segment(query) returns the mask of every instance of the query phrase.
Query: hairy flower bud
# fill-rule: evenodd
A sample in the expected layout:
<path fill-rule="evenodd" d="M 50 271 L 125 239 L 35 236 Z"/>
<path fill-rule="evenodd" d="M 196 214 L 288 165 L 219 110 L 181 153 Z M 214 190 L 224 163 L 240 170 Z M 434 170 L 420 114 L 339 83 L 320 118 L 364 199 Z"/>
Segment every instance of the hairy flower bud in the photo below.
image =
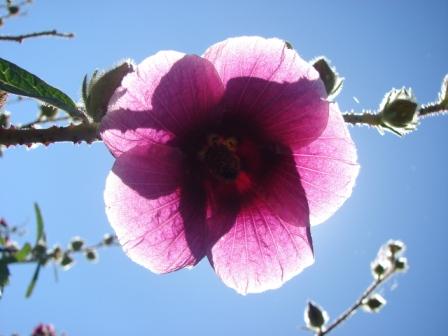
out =
<path fill-rule="evenodd" d="M 389 264 L 386 262 L 382 260 L 375 260 L 371 265 L 371 269 L 373 277 L 378 280 L 379 279 L 381 279 L 389 268 Z"/>
<path fill-rule="evenodd" d="M 408 263 L 407 258 L 403 257 L 401 257 L 396 260 L 395 261 L 394 265 L 396 270 L 400 272 L 405 272 L 408 268 Z"/>
<path fill-rule="evenodd" d="M 387 254 L 394 257 L 398 254 L 402 253 L 405 249 L 405 245 L 402 241 L 398 240 L 390 240 L 386 245 L 387 250 Z"/>
<path fill-rule="evenodd" d="M 380 127 L 388 130 L 399 136 L 406 134 L 416 129 L 418 122 L 418 104 L 410 89 L 403 88 L 399 90 L 393 89 L 388 93 L 385 96 L 380 106 L 380 113 L 381 123 Z"/>
<path fill-rule="evenodd" d="M 45 242 L 41 240 L 34 246 L 33 251 L 34 256 L 38 259 L 44 258 L 46 256 L 47 252 L 47 246 Z"/>
<path fill-rule="evenodd" d="M 334 99 L 340 92 L 343 86 L 343 78 L 339 76 L 334 67 L 331 66 L 329 61 L 324 57 L 320 57 L 314 61 L 313 66 L 318 72 L 322 81 L 323 81 L 329 100 Z"/>
<path fill-rule="evenodd" d="M 60 264 L 63 268 L 64 270 L 68 270 L 69 269 L 73 266 L 74 262 L 74 260 L 70 255 L 70 254 L 66 252 L 63 256 L 61 261 Z"/>
<path fill-rule="evenodd" d="M 305 310 L 304 314 L 304 318 L 306 325 L 309 329 L 316 330 L 321 330 L 324 325 L 328 322 L 329 318 L 327 312 L 317 305 L 311 302 L 308 302 L 308 304 Z"/>
<path fill-rule="evenodd" d="M 54 246 L 50 253 L 54 261 L 59 262 L 61 261 L 63 256 L 63 252 L 60 246 Z"/>
<path fill-rule="evenodd" d="M 386 304 L 386 300 L 379 294 L 376 293 L 367 298 L 363 301 L 363 309 L 368 312 L 379 312 L 384 305 Z"/>
<path fill-rule="evenodd" d="M 40 118 L 51 119 L 53 119 L 57 114 L 58 113 L 58 109 L 55 107 L 51 105 L 45 104 L 43 104 L 39 106 L 40 112 Z"/>
<path fill-rule="evenodd" d="M 80 251 L 84 245 L 84 241 L 79 237 L 75 237 L 71 240 L 69 248 L 73 250 L 74 251 Z"/>
<path fill-rule="evenodd" d="M 92 249 L 87 249 L 85 252 L 85 256 L 87 260 L 94 262 L 98 261 L 98 255 L 96 250 Z"/>
<path fill-rule="evenodd" d="M 105 234 L 103 238 L 103 241 L 104 245 L 108 246 L 113 244 L 115 240 L 115 236 L 110 234 Z"/>
<path fill-rule="evenodd" d="M 12 5 L 10 6 L 8 6 L 8 11 L 11 16 L 16 15 L 19 13 L 20 9 L 18 6 Z"/>
<path fill-rule="evenodd" d="M 115 91 L 121 84 L 122 79 L 128 74 L 134 71 L 134 67 L 131 61 L 128 60 L 110 70 L 103 73 L 96 71 L 93 74 L 89 82 L 87 76 L 84 79 L 82 89 L 82 94 L 87 114 L 96 122 L 100 122 L 106 112 L 109 101 Z"/>

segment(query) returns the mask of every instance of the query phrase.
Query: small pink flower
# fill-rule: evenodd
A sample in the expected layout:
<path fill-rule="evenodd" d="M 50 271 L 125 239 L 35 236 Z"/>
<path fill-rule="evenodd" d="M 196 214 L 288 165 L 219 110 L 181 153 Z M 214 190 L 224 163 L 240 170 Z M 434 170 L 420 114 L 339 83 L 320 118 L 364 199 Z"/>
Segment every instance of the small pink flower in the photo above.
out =
<path fill-rule="evenodd" d="M 256 37 L 241 37 L 226 40 L 209 48 L 202 57 L 171 51 L 162 51 L 144 60 L 133 73 L 126 76 L 110 101 L 108 111 L 101 124 L 102 138 L 116 159 L 106 183 L 105 194 L 106 212 L 124 250 L 131 259 L 156 273 L 165 273 L 196 265 L 205 255 L 224 283 L 242 294 L 260 292 L 278 287 L 314 262 L 309 223 L 320 223 L 332 215 L 350 195 L 358 170 L 356 151 L 337 105 L 328 102 L 323 84 L 314 68 L 281 40 Z"/>
<path fill-rule="evenodd" d="M 32 336 L 56 336 L 56 331 L 53 325 L 41 323 L 41 324 L 38 325 L 33 329 Z"/>

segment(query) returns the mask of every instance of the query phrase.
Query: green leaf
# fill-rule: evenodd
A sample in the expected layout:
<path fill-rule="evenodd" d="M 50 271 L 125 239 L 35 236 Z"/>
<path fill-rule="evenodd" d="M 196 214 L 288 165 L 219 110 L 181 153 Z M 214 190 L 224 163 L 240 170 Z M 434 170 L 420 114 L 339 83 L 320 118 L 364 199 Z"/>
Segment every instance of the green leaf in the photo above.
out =
<path fill-rule="evenodd" d="M 32 97 L 59 108 L 67 112 L 72 116 L 77 117 L 82 116 L 76 105 L 71 98 L 61 91 L 51 86 L 38 77 L 34 75 L 14 64 L 0 57 L 0 89 L 4 91 L 23 96 Z"/>
<path fill-rule="evenodd" d="M 21 250 L 20 250 L 14 254 L 15 259 L 20 262 L 26 259 L 26 258 L 30 253 L 32 249 L 31 245 L 29 243 L 25 243 Z"/>
<path fill-rule="evenodd" d="M 32 278 L 28 286 L 25 296 L 27 298 L 29 298 L 32 294 L 38 279 L 40 271 L 42 264 L 39 263 L 36 268 Z"/>
<path fill-rule="evenodd" d="M 37 231 L 36 238 L 36 246 L 40 240 L 44 241 L 46 241 L 46 239 L 44 231 L 44 224 L 43 219 L 39 205 L 36 203 L 34 203 L 34 207 L 36 219 L 36 233 Z"/>

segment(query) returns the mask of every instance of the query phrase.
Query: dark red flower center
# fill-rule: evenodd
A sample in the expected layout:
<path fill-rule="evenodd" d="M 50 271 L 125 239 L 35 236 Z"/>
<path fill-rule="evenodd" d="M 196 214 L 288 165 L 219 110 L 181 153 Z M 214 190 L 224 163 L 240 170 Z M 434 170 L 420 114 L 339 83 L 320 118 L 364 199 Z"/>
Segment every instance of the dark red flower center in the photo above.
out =
<path fill-rule="evenodd" d="M 236 180 L 240 172 L 241 166 L 240 159 L 236 152 L 237 146 L 237 141 L 235 138 L 231 137 L 226 138 L 212 133 L 207 139 L 207 143 L 203 149 L 199 154 L 200 159 L 202 160 L 210 173 L 214 177 L 225 182 L 232 182 Z"/>

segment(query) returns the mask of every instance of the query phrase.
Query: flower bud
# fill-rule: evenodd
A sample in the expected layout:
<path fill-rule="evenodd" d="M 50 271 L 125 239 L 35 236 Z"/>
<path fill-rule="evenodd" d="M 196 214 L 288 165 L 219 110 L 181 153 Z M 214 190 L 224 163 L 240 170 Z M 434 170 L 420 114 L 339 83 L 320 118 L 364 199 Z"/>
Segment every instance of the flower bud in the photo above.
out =
<path fill-rule="evenodd" d="M 311 302 L 308 302 L 308 304 L 305 310 L 304 314 L 304 318 L 306 325 L 309 329 L 316 330 L 321 330 L 324 325 L 328 322 L 329 318 L 327 312 L 317 305 Z"/>
<path fill-rule="evenodd" d="M 380 127 L 388 130 L 399 136 L 406 134 L 416 129 L 418 122 L 418 104 L 410 89 L 408 90 L 404 88 L 399 90 L 393 89 L 388 93 L 385 96 L 380 106 L 380 114 L 381 122 Z"/>
<path fill-rule="evenodd" d="M 8 11 L 11 16 L 16 15 L 19 13 L 20 9 L 19 7 L 14 5 L 11 5 L 7 7 Z"/>
<path fill-rule="evenodd" d="M 320 78 L 323 82 L 329 99 L 330 100 L 334 99 L 340 92 L 342 88 L 343 84 L 343 78 L 339 76 L 334 67 L 331 66 L 328 60 L 324 57 L 320 57 L 314 61 L 313 66 L 318 72 L 320 76 Z"/>
<path fill-rule="evenodd" d="M 402 241 L 396 240 L 390 240 L 386 245 L 386 249 L 388 256 L 392 256 L 394 257 L 398 254 L 402 253 L 405 249 L 405 245 Z"/>
<path fill-rule="evenodd" d="M 381 279 L 389 268 L 390 265 L 386 262 L 382 260 L 377 260 L 373 262 L 372 261 L 371 268 L 372 274 L 375 279 Z"/>
<path fill-rule="evenodd" d="M 103 244 L 107 246 L 111 245 L 113 244 L 115 240 L 115 236 L 110 234 L 105 234 L 103 238 Z"/>
<path fill-rule="evenodd" d="M 55 262 L 61 262 L 61 261 L 63 257 L 63 252 L 60 246 L 54 246 L 50 253 L 52 257 Z"/>
<path fill-rule="evenodd" d="M 69 247 L 71 250 L 76 251 L 80 251 L 84 245 L 84 241 L 79 237 L 73 237 L 71 241 Z"/>
<path fill-rule="evenodd" d="M 60 264 L 63 268 L 64 270 L 68 270 L 69 269 L 73 266 L 74 262 L 74 259 L 69 255 L 71 254 L 67 253 L 68 252 L 64 253 L 61 261 Z"/>
<path fill-rule="evenodd" d="M 44 118 L 48 120 L 50 120 L 54 118 L 57 114 L 58 113 L 58 109 L 55 107 L 51 105 L 45 104 L 43 104 L 39 106 L 40 112 L 40 118 Z"/>
<path fill-rule="evenodd" d="M 100 122 L 102 118 L 106 113 L 109 101 L 115 91 L 121 84 L 123 78 L 128 74 L 134 71 L 133 63 L 129 60 L 124 62 L 112 69 L 101 74 L 96 70 L 89 82 L 86 75 L 83 82 L 82 91 L 83 98 L 87 114 L 96 122 Z"/>
<path fill-rule="evenodd" d="M 47 253 L 47 246 L 45 242 L 41 240 L 39 240 L 33 249 L 33 256 L 34 254 L 35 258 L 40 259 L 45 257 Z"/>
<path fill-rule="evenodd" d="M 368 312 L 379 312 L 384 305 L 386 304 L 386 300 L 379 294 L 376 293 L 367 298 L 363 301 L 363 309 Z"/>
<path fill-rule="evenodd" d="M 96 251 L 97 250 L 91 249 L 87 249 L 85 252 L 85 256 L 87 259 L 88 260 L 94 262 L 98 261 L 98 255 Z"/>
<path fill-rule="evenodd" d="M 408 268 L 408 263 L 407 258 L 403 257 L 398 257 L 400 258 L 396 259 L 394 264 L 396 271 L 403 272 L 405 272 Z"/>

